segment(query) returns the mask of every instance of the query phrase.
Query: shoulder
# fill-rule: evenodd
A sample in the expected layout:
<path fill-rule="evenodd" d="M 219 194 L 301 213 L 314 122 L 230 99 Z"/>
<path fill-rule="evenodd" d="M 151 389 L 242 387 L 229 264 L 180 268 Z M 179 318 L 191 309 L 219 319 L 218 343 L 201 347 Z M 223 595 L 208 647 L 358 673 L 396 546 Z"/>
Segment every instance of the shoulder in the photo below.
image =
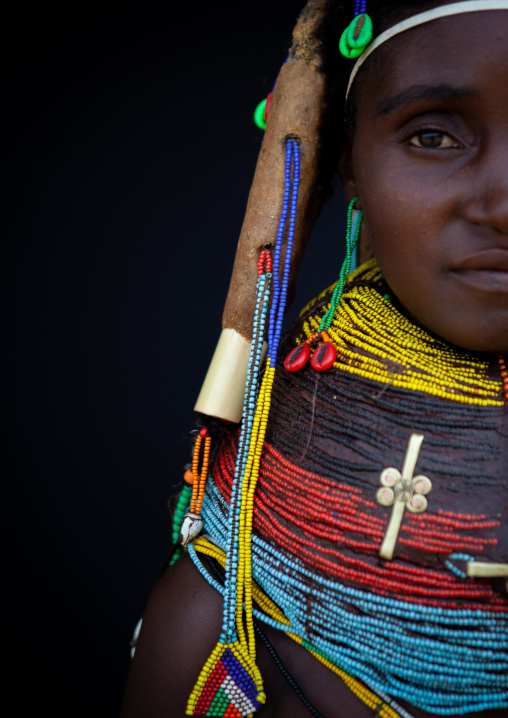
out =
<path fill-rule="evenodd" d="M 184 718 L 188 699 L 202 668 L 218 641 L 222 623 L 222 598 L 206 581 L 195 568 L 188 556 L 183 556 L 174 566 L 168 569 L 153 591 L 147 605 L 126 688 L 121 718 Z M 335 718 L 344 715 L 354 715 L 358 718 L 365 718 L 370 714 L 344 687 L 339 679 L 303 648 L 275 630 L 265 626 L 264 630 L 283 663 L 303 689 L 308 698 L 317 705 L 325 703 L 326 715 Z M 257 640 L 257 662 L 262 675 L 268 700 L 264 707 L 256 714 L 261 718 L 307 718 L 309 712 L 288 681 L 282 676 L 266 647 Z M 344 702 L 347 707 L 352 702 L 355 710 L 343 713 L 342 706 Z M 338 694 L 343 698 L 338 707 L 336 699 Z"/>
<path fill-rule="evenodd" d="M 127 684 L 121 718 L 163 718 L 184 716 L 187 700 L 203 666 L 219 639 L 222 620 L 222 598 L 197 571 L 188 557 L 184 556 L 173 566 L 167 570 L 153 591 L 144 613 L 142 626 L 131 667 Z"/>

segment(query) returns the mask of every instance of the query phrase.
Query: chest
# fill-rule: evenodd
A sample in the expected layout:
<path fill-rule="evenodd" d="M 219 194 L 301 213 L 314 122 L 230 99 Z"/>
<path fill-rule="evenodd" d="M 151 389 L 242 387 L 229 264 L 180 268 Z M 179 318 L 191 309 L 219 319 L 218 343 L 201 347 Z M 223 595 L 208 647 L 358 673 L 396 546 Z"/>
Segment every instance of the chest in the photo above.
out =
<path fill-rule="evenodd" d="M 395 544 L 394 556 L 418 565 L 441 566 L 451 556 L 468 556 L 472 559 L 505 562 L 508 555 L 508 413 L 503 406 L 489 407 L 462 404 L 379 385 L 337 372 L 309 373 L 284 377 L 274 392 L 271 423 L 267 435 L 267 444 L 288 463 L 282 471 L 288 478 L 287 484 L 280 482 L 274 490 L 274 504 L 285 501 L 284 492 L 293 510 L 287 521 L 296 521 L 299 510 L 312 530 L 321 524 L 321 540 L 342 543 L 344 552 L 351 554 L 362 552 L 378 563 L 380 546 L 394 510 L 392 501 L 384 502 L 380 496 L 384 473 L 390 468 L 397 485 L 392 484 L 395 496 L 405 503 Z M 409 502 L 418 485 L 419 475 L 428 478 L 423 511 L 412 512 Z M 423 437 L 418 447 L 410 473 L 401 480 L 413 435 Z M 269 474 L 276 461 L 269 458 L 266 463 Z M 264 490 L 269 492 L 270 481 L 266 481 Z M 459 559 L 458 571 L 465 570 Z"/>

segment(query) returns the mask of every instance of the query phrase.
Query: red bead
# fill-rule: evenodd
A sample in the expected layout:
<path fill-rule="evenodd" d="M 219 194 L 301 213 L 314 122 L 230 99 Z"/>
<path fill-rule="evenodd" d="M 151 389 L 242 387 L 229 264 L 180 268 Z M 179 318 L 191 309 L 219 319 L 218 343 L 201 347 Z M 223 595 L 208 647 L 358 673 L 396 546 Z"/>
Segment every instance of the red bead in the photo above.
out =
<path fill-rule="evenodd" d="M 200 435 L 202 438 L 206 438 L 208 434 L 208 432 L 207 428 L 202 428 L 200 431 Z"/>
<path fill-rule="evenodd" d="M 307 344 L 304 343 L 294 348 L 288 355 L 285 360 L 284 365 L 287 371 L 294 372 L 298 371 L 303 368 L 308 361 L 310 356 L 310 350 Z"/>
<path fill-rule="evenodd" d="M 336 360 L 337 355 L 337 351 L 334 345 L 329 342 L 323 342 L 315 351 L 312 357 L 311 364 L 316 371 L 324 371 L 330 368 Z"/>
<path fill-rule="evenodd" d="M 276 542 L 284 552 L 303 561 L 309 569 L 325 572 L 330 578 L 348 582 L 383 596 L 395 596 L 411 603 L 450 609 L 459 607 L 468 599 L 470 609 L 507 613 L 506 604 L 490 584 L 459 581 L 442 568 L 441 563 L 416 566 L 406 563 L 414 560 L 409 551 L 423 548 L 435 557 L 445 556 L 457 550 L 484 552 L 496 544 L 496 539 L 484 532 L 500 526 L 500 520 L 485 514 L 460 513 L 438 509 L 436 514 L 409 515 L 401 530 L 398 560 L 380 565 L 371 563 L 371 557 L 377 557 L 380 543 L 385 531 L 387 516 L 372 511 L 375 505 L 363 490 L 303 469 L 265 442 L 253 507 L 253 529 L 266 540 Z M 230 503 L 237 456 L 236 439 L 231 435 L 222 445 L 213 470 L 214 480 L 222 496 Z"/>

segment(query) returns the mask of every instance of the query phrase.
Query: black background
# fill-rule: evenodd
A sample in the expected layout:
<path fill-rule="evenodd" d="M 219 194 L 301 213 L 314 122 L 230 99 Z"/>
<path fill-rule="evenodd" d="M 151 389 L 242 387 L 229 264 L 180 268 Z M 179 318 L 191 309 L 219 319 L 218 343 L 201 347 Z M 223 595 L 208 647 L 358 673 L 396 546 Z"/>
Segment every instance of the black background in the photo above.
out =
<path fill-rule="evenodd" d="M 39 9 L 19 5 L 3 18 L 1 146 L 2 168 L 2 282 L 5 323 L 3 379 L 6 411 L 3 514 L 6 581 L 10 607 L 4 611 L 3 651 L 14 674 L 16 716 L 49 709 L 53 716 L 116 716 L 130 662 L 128 642 L 170 545 L 171 523 L 165 502 L 182 480 L 182 468 L 189 458 L 189 432 L 193 427 L 193 406 L 220 331 L 220 322 L 236 245 L 262 134 L 251 121 L 254 108 L 269 91 L 285 56 L 301 0 L 262 0 L 252 3 L 140 3 L 136 6 L 39 4 Z M 332 202 L 326 207 L 304 261 L 292 317 L 296 309 L 339 276 L 344 208 Z"/>

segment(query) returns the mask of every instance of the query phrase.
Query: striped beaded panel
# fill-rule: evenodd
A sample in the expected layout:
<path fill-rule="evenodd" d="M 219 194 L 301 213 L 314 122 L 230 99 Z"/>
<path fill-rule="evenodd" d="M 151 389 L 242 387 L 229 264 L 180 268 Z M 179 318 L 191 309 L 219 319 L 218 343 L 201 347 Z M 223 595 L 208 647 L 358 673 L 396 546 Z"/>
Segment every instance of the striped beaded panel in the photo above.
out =
<path fill-rule="evenodd" d="M 237 644 L 227 644 L 218 647 L 219 655 L 214 655 L 216 661 L 204 681 L 198 684 L 191 697 L 190 704 L 194 715 L 213 716 L 219 716 L 225 718 L 239 718 L 250 715 L 262 705 L 258 698 L 260 692 L 243 663 L 244 659 Z"/>

